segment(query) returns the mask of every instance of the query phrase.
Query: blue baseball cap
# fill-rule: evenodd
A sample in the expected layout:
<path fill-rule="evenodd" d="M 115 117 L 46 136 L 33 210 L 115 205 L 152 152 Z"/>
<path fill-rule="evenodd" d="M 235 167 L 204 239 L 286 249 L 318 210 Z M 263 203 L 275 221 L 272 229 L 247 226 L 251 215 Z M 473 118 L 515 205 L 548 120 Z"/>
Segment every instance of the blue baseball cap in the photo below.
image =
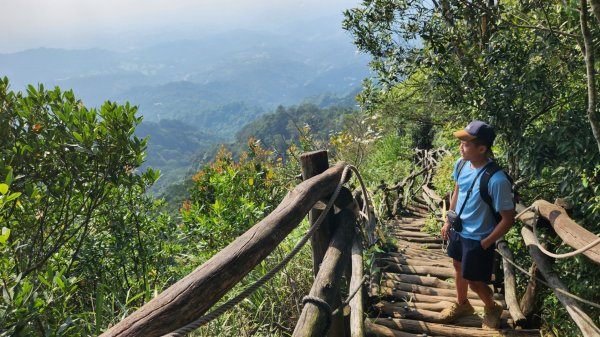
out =
<path fill-rule="evenodd" d="M 484 122 L 476 120 L 472 120 L 463 130 L 456 131 L 452 134 L 456 137 L 461 140 L 470 141 L 477 139 L 481 141 L 489 148 L 492 146 L 496 135 L 492 126 Z"/>

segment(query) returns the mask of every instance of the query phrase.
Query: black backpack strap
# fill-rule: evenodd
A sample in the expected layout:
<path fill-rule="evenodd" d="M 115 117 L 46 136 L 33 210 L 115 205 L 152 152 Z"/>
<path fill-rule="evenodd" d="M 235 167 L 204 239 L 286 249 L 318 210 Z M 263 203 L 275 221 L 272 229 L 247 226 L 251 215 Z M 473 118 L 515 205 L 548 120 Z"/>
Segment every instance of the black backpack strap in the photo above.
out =
<path fill-rule="evenodd" d="M 489 206 L 497 222 L 501 221 L 500 220 L 500 216 L 493 206 L 493 202 L 492 198 L 489 193 L 488 187 L 491 177 L 497 172 L 501 170 L 499 166 L 498 166 L 496 162 L 492 161 L 486 166 L 485 171 L 481 177 L 479 189 L 480 189 L 480 196 L 485 203 Z"/>
<path fill-rule="evenodd" d="M 458 177 L 459 177 L 461 172 L 463 168 L 466 163 L 466 161 L 461 159 L 458 165 L 457 170 L 457 176 L 456 180 L 458 181 Z"/>

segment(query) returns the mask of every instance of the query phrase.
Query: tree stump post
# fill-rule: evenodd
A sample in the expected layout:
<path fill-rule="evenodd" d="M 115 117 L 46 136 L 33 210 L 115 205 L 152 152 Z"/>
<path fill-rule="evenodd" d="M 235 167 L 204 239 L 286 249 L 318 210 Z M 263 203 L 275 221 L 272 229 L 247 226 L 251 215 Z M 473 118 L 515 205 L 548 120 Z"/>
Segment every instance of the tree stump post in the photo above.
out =
<path fill-rule="evenodd" d="M 311 239 L 313 266 L 313 275 L 316 277 L 318 273 L 320 265 L 330 242 L 332 234 L 331 218 L 333 214 L 333 209 L 331 209 L 329 213 Z M 305 180 L 320 174 L 327 170 L 329 166 L 328 159 L 328 153 L 324 150 L 304 153 L 300 156 L 302 172 L 302 178 Z M 317 219 L 321 215 L 322 210 L 313 207 L 309 213 L 309 220 L 311 227 Z"/>

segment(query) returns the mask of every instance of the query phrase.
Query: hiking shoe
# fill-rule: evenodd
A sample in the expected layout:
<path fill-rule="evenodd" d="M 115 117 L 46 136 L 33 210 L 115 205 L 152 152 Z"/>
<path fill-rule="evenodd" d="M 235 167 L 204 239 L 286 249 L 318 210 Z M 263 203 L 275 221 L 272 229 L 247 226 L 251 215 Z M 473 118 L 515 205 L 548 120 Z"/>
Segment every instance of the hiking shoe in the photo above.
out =
<path fill-rule="evenodd" d="M 482 323 L 482 329 L 498 329 L 500 325 L 500 321 L 501 315 L 503 311 L 503 307 L 495 301 L 493 308 L 484 308 L 484 315 Z"/>
<path fill-rule="evenodd" d="M 470 315 L 474 313 L 474 309 L 467 299 L 463 304 L 459 304 L 455 302 L 449 307 L 444 309 L 440 314 L 439 318 L 442 323 L 450 323 L 454 322 L 458 318 Z"/>

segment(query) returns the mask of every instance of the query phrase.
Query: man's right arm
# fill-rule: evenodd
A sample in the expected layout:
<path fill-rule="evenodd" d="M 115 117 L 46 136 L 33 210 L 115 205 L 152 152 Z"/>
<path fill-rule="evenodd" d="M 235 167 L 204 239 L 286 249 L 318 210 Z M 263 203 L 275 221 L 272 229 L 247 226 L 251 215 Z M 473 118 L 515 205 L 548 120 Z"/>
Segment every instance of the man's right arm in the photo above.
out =
<path fill-rule="evenodd" d="M 452 194 L 450 204 L 448 210 L 451 210 L 456 211 L 456 207 L 458 196 L 458 185 L 456 182 L 454 191 Z M 442 237 L 444 240 L 448 240 L 449 238 L 450 223 L 447 217 L 446 217 L 444 225 L 442 226 L 441 233 Z"/>

